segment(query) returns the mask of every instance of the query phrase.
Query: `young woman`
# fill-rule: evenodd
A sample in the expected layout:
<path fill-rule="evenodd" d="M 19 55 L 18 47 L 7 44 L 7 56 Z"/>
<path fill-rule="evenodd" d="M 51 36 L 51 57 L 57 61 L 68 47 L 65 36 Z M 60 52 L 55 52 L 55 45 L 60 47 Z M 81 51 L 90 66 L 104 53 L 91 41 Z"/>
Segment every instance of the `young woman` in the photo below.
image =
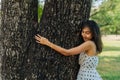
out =
<path fill-rule="evenodd" d="M 37 43 L 41 43 L 40 44 L 48 46 L 53 49 L 57 51 L 61 54 L 65 56 L 68 56 L 80 54 L 79 59 L 80 68 L 77 76 L 77 80 L 102 80 L 102 79 L 98 73 L 96 69 L 96 67 L 98 63 L 98 56 L 97 56 L 101 51 L 102 53 L 102 44 L 100 30 L 96 22 L 92 20 L 87 20 L 83 22 L 82 22 L 80 26 L 81 30 L 80 28 L 80 39 L 82 40 L 82 44 L 81 44 L 78 46 L 68 49 L 63 48 L 55 44 L 54 44 L 47 39 L 37 34 L 35 37 Z"/>

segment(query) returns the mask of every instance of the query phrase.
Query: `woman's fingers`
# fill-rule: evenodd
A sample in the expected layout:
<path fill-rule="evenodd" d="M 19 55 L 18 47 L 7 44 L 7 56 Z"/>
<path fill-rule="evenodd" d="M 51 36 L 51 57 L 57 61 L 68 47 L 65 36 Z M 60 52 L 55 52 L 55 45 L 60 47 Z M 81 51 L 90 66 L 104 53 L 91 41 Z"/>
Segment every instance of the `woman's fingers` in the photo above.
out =
<path fill-rule="evenodd" d="M 36 35 L 35 36 L 36 42 L 44 45 L 49 41 L 47 39 L 43 37 L 38 34 Z"/>
<path fill-rule="evenodd" d="M 40 38 L 42 37 L 38 34 L 36 35 Z"/>
<path fill-rule="evenodd" d="M 37 36 L 35 36 L 35 39 L 38 41 L 42 41 L 40 40 L 42 39 Z"/>
<path fill-rule="evenodd" d="M 40 41 L 35 41 L 38 43 L 40 43 Z"/>
<path fill-rule="evenodd" d="M 35 39 L 39 36 L 35 35 Z"/>

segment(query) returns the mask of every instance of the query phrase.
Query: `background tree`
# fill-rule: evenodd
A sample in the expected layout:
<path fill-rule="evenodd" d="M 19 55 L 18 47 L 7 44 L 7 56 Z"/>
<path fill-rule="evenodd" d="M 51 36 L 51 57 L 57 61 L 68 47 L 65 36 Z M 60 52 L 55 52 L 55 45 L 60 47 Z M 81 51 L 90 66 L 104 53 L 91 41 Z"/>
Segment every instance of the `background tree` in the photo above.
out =
<path fill-rule="evenodd" d="M 119 10 L 120 5 L 120 1 L 118 0 L 103 0 L 103 3 L 100 5 L 101 6 L 96 9 L 93 9 L 91 12 L 91 19 L 92 19 L 96 20 L 99 24 L 101 28 L 102 33 L 105 34 L 120 34 L 120 27 L 118 27 L 120 24 L 119 22 L 120 18 L 120 8 Z"/>
<path fill-rule="evenodd" d="M 28 0 L 30 1 L 22 0 L 4 0 L 2 6 L 2 13 L 3 11 L 2 18 L 2 36 L 5 36 L 4 37 L 2 41 L 4 51 L 1 53 L 3 53 L 2 66 L 2 78 L 6 80 L 6 79 L 11 80 L 40 80 L 38 79 L 45 80 L 75 80 L 76 78 L 79 67 L 78 64 L 78 56 L 74 56 L 66 57 L 49 48 L 46 46 L 40 45 L 36 43 L 35 42 L 34 38 L 33 38 L 35 34 L 39 33 L 41 35 L 47 38 L 54 43 L 66 48 L 70 48 L 80 44 L 78 32 L 79 32 L 79 25 L 82 20 L 86 20 L 89 19 L 89 16 L 91 5 L 92 0 L 46 0 L 45 5 L 43 10 L 43 14 L 40 21 L 39 26 L 36 25 L 37 17 L 37 3 L 39 3 L 35 0 Z"/>

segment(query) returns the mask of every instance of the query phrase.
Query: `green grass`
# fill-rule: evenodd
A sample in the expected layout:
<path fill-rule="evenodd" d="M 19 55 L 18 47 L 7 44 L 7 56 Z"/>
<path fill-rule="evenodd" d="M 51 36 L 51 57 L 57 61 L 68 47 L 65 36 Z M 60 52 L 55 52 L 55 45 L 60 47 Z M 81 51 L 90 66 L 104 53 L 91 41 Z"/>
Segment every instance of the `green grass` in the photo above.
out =
<path fill-rule="evenodd" d="M 103 42 L 104 46 L 103 51 L 99 56 L 99 64 L 97 68 L 97 69 L 99 73 L 103 79 L 104 80 L 120 80 L 120 41 L 106 41 L 104 40 Z"/>

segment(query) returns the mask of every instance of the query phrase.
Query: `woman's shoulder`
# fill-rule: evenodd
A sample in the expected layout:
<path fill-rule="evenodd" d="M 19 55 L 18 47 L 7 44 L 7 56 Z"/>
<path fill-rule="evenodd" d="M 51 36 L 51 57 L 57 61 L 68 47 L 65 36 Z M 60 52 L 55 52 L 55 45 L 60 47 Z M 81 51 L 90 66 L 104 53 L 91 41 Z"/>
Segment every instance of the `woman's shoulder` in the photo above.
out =
<path fill-rule="evenodd" d="M 94 41 L 89 40 L 84 43 L 88 44 L 90 46 L 95 46 L 95 45 Z"/>
<path fill-rule="evenodd" d="M 86 50 L 87 55 L 92 56 L 94 56 L 96 53 L 96 46 L 94 42 L 95 41 L 86 41 L 86 44 L 87 42 L 90 47 L 90 48 L 87 52 Z"/>

